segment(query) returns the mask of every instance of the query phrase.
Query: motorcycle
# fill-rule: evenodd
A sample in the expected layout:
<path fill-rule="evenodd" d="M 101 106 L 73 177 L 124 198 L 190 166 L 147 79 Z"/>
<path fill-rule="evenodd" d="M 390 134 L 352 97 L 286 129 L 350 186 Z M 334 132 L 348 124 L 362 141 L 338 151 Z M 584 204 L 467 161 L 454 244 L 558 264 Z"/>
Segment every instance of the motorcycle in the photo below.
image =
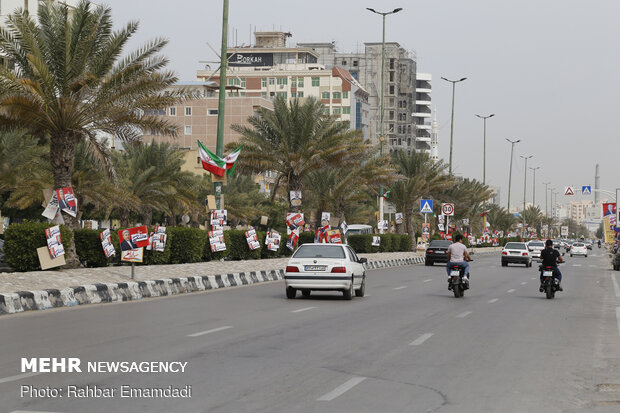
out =
<path fill-rule="evenodd" d="M 448 289 L 453 291 L 455 298 L 463 297 L 465 290 L 469 289 L 469 282 L 467 278 L 464 278 L 465 267 L 457 263 L 450 265 L 450 274 L 448 282 L 449 284 Z"/>
<path fill-rule="evenodd" d="M 559 282 L 555 274 L 555 267 L 545 266 L 544 268 L 542 265 L 538 268 L 542 273 L 542 283 L 543 291 L 546 295 L 546 299 L 551 299 L 555 297 L 555 292 L 559 290 Z"/>

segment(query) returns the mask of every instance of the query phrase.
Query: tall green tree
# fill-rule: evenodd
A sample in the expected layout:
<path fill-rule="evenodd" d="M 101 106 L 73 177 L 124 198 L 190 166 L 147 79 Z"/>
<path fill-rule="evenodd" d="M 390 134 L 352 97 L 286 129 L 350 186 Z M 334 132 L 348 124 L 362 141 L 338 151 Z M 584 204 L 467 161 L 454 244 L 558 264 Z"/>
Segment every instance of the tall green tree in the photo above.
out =
<path fill-rule="evenodd" d="M 114 176 L 108 150 L 98 139 L 99 132 L 106 132 L 126 141 L 137 140 L 143 131 L 175 135 L 176 126 L 153 114 L 153 110 L 173 105 L 177 98 L 174 93 L 163 92 L 178 80 L 173 73 L 164 70 L 168 60 L 159 54 L 167 42 L 163 39 L 156 39 L 121 59 L 122 50 L 138 28 L 138 22 L 129 22 L 122 30 L 114 31 L 110 8 L 92 5 L 89 1 L 83 0 L 73 9 L 60 2 L 40 2 L 36 21 L 27 11 L 21 10 L 10 15 L 0 30 L 0 53 L 14 64 L 13 68 L 0 67 L 0 128 L 23 127 L 34 136 L 48 139 L 54 188 L 70 186 L 77 143 L 86 141 L 91 152 L 106 164 L 112 177 Z M 66 215 L 65 220 L 72 229 L 80 225 L 77 219 Z M 69 247 L 69 263 L 78 266 L 73 246 Z"/>
<path fill-rule="evenodd" d="M 506 234 L 510 231 L 511 227 L 515 224 L 515 217 L 505 208 L 495 204 L 493 204 L 488 207 L 487 222 L 489 223 L 492 230 L 502 231 Z"/>

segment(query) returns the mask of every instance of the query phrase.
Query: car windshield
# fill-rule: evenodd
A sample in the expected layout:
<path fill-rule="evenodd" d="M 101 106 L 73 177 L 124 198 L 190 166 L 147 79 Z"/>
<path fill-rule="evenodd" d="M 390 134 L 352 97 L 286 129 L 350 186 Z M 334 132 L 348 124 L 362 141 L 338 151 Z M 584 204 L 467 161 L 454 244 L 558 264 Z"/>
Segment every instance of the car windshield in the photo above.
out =
<path fill-rule="evenodd" d="M 531 247 L 544 247 L 544 243 L 540 242 L 530 242 L 529 245 Z"/>
<path fill-rule="evenodd" d="M 337 246 L 321 245 L 310 244 L 306 244 L 301 246 L 293 256 L 295 258 L 331 258 L 340 259 L 345 258 L 345 254 L 343 248 Z"/>
<path fill-rule="evenodd" d="M 511 242 L 513 243 L 507 243 L 505 247 L 505 249 L 512 249 L 525 250 L 526 248 L 525 244 L 523 243 L 517 243 Z"/>
<path fill-rule="evenodd" d="M 576 243 L 572 245 L 575 247 L 582 247 L 585 245 L 581 243 Z"/>
<path fill-rule="evenodd" d="M 434 240 L 430 242 L 429 248 L 445 248 L 449 247 L 452 243 L 451 241 L 445 240 Z"/>

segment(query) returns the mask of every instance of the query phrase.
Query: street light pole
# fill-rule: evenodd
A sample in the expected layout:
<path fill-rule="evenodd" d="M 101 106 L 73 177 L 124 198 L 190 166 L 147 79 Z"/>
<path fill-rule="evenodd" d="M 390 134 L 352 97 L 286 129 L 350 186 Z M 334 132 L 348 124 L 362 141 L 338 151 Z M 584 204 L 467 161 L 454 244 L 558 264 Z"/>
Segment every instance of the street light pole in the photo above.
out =
<path fill-rule="evenodd" d="M 507 208 L 509 213 L 510 211 L 510 203 L 511 185 L 511 181 L 512 167 L 513 159 L 514 145 L 519 142 L 520 142 L 520 139 L 514 141 L 510 141 L 512 140 L 506 138 L 507 141 L 511 143 L 510 167 L 509 172 L 509 178 L 508 199 L 508 203 Z"/>
<path fill-rule="evenodd" d="M 454 120 L 454 115 L 455 93 L 455 87 L 456 83 L 461 82 L 468 78 L 464 77 L 458 80 L 450 80 L 444 77 L 440 77 L 444 80 L 452 83 L 452 102 L 451 125 L 450 145 L 449 160 L 449 175 L 452 175 L 452 164 L 453 142 Z"/>
<path fill-rule="evenodd" d="M 229 0 L 223 0 L 222 38 L 221 49 L 220 83 L 219 87 L 218 108 L 217 130 L 216 153 L 220 158 L 223 157 L 223 141 L 225 114 L 225 98 L 226 84 L 227 58 L 227 45 Z M 214 189 L 216 201 L 216 207 L 221 210 L 221 204 L 222 182 L 214 182 Z"/>
<path fill-rule="evenodd" d="M 545 217 L 548 218 L 548 199 L 547 195 L 548 189 L 548 184 L 549 186 L 550 182 L 543 182 L 542 184 L 546 185 L 545 186 Z"/>
<path fill-rule="evenodd" d="M 381 81 L 380 112 L 380 156 L 383 157 L 383 144 L 385 140 L 384 131 L 384 99 L 385 55 L 385 24 L 386 20 L 385 17 L 390 14 L 394 14 L 404 9 L 398 8 L 388 12 L 379 12 L 371 8 L 365 8 L 374 13 L 382 16 L 382 49 L 381 72 Z M 380 186 L 379 211 L 380 220 L 383 220 L 384 216 L 384 193 L 383 186 Z M 381 234 L 384 231 L 380 230 Z"/>
<path fill-rule="evenodd" d="M 483 119 L 483 172 L 483 184 L 486 184 L 486 120 L 491 117 L 495 116 L 495 114 L 491 114 L 487 116 L 475 115 L 477 117 Z"/>
<path fill-rule="evenodd" d="M 533 204 L 535 207 L 535 185 L 536 179 L 535 181 L 536 174 L 536 170 L 541 168 L 539 167 L 531 168 L 533 167 L 531 167 L 529 168 L 533 170 Z"/>
<path fill-rule="evenodd" d="M 521 155 L 519 156 L 524 159 L 525 163 L 524 172 L 524 192 L 523 203 L 522 220 L 524 235 L 525 233 L 525 228 L 526 224 L 525 217 L 526 194 L 526 188 L 527 168 L 528 170 L 527 163 L 528 159 L 532 158 L 533 156 L 534 155 L 526 156 L 528 157 Z"/>

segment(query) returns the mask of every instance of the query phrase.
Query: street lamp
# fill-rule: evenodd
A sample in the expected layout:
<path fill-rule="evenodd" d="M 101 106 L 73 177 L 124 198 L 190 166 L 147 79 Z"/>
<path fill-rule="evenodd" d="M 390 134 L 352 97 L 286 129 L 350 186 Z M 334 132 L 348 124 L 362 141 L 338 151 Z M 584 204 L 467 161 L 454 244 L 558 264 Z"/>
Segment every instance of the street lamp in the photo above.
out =
<path fill-rule="evenodd" d="M 513 141 L 509 139 L 506 138 L 507 141 L 511 143 L 510 167 L 509 172 L 509 179 L 508 198 L 508 202 L 507 209 L 508 207 L 508 212 L 510 212 L 510 203 L 511 185 L 511 181 L 512 167 L 513 159 L 514 145 L 519 142 L 520 142 L 520 139 Z"/>
<path fill-rule="evenodd" d="M 385 18 L 387 15 L 394 14 L 404 9 L 398 8 L 388 12 L 379 12 L 371 8 L 365 8 L 374 13 L 382 16 L 382 49 L 381 72 L 381 85 L 380 108 L 380 155 L 383 156 L 383 143 L 385 139 L 384 134 L 384 79 L 385 75 L 384 71 L 385 63 Z M 384 216 L 384 198 L 383 185 L 380 188 L 379 208 L 380 220 L 383 220 Z"/>
<path fill-rule="evenodd" d="M 527 164 L 527 160 L 533 157 L 533 155 L 527 156 L 528 157 L 521 155 L 520 157 L 524 159 L 525 163 L 524 174 L 524 188 L 523 209 L 522 216 L 523 228 L 524 232 L 525 230 L 525 224 L 526 226 L 525 215 L 526 195 L 526 186 L 527 168 L 528 170 Z"/>
<path fill-rule="evenodd" d="M 483 172 L 483 184 L 487 183 L 486 182 L 486 130 L 486 120 L 491 117 L 495 116 L 495 114 L 491 114 L 487 116 L 483 116 L 479 115 L 474 115 L 479 118 L 483 119 Z"/>
<path fill-rule="evenodd" d="M 452 175 L 452 163 L 453 141 L 454 119 L 454 113 L 455 91 L 455 87 L 456 83 L 461 82 L 468 78 L 464 77 L 458 80 L 450 80 L 444 77 L 440 77 L 444 80 L 452 83 L 452 103 L 451 126 L 450 146 L 449 161 L 449 175 Z"/>
<path fill-rule="evenodd" d="M 533 167 L 531 167 L 529 168 L 533 170 L 533 206 L 535 206 L 535 182 L 536 170 L 541 168 L 539 167 L 531 168 Z"/>
<path fill-rule="evenodd" d="M 548 184 L 549 186 L 550 182 L 543 182 L 542 184 L 546 185 L 545 186 L 545 217 L 548 218 L 548 199 L 547 195 L 548 189 Z"/>

